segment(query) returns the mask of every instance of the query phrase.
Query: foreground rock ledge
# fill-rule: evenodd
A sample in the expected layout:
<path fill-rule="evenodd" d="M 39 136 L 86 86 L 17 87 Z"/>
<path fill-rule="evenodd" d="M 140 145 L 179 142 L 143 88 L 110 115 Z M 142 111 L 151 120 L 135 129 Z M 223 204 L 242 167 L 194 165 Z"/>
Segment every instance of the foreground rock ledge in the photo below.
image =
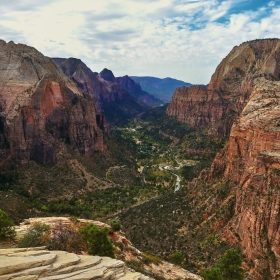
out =
<path fill-rule="evenodd" d="M 105 257 L 82 255 L 77 255 L 73 253 L 69 253 L 64 251 L 49 251 L 44 248 L 46 247 L 37 247 L 33 248 L 22 248 L 0 249 L 0 280 L 7 280 L 11 279 L 30 280 L 36 279 L 47 280 L 60 280 L 64 279 L 79 280 L 102 279 L 115 280 L 113 279 L 126 280 L 152 280 L 153 278 L 148 277 L 136 272 L 129 270 L 122 261 Z"/>

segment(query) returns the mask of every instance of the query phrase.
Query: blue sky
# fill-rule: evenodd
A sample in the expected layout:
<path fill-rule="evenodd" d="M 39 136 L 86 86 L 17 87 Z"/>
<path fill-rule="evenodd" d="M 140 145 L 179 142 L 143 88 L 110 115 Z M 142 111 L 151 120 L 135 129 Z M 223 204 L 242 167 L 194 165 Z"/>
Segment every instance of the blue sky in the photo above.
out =
<path fill-rule="evenodd" d="M 1 13 L 0 22 L 1 39 L 18 43 L 23 43 L 35 47 L 45 55 L 53 57 L 76 57 L 81 59 L 94 71 L 100 72 L 105 67 L 111 69 L 116 76 L 127 75 L 166 77 L 171 77 L 194 83 L 208 83 L 216 67 L 234 46 L 248 40 L 280 37 L 280 0 L 265 1 L 255 0 L 139 0 L 42 0 L 38 1 L 30 0 L 19 1 L 15 0 L 6 1 L 0 0 L 0 9 Z"/>

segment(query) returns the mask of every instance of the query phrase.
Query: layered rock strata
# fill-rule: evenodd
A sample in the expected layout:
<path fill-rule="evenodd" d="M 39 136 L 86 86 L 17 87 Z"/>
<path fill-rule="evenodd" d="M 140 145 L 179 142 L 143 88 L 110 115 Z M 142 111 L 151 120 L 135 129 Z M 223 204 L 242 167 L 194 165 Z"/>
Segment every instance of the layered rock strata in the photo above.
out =
<path fill-rule="evenodd" d="M 165 261 L 155 264 L 153 263 L 145 264 L 144 268 L 148 275 L 156 275 L 168 280 L 183 280 L 185 279 L 202 280 L 201 277 L 180 267 Z M 29 228 L 31 226 L 35 223 L 41 223 L 49 225 L 51 229 L 61 224 L 70 226 L 73 223 L 66 217 L 43 217 L 41 218 L 30 218 L 23 221 L 19 226 L 15 227 L 16 233 L 15 241 L 18 242 L 22 238 Z M 113 243 L 122 244 L 123 248 L 122 252 L 120 252 L 118 247 L 115 248 L 118 256 L 122 255 L 122 259 L 126 261 L 133 261 L 137 263 L 141 262 L 143 257 L 141 252 L 131 244 L 131 242 L 126 238 L 122 232 L 110 233 L 110 238 Z M 124 269 L 125 273 L 123 280 L 138 279 L 154 279 L 142 275 L 126 268 Z M 83 219 L 78 219 L 79 224 L 82 226 L 91 223 L 95 224 L 98 228 L 111 227 L 108 225 L 99 221 Z M 112 264 L 118 262 L 109 258 L 93 257 L 87 256 L 88 259 L 98 263 L 99 260 L 111 260 Z M 87 268 L 82 264 L 83 260 L 77 262 L 73 267 L 69 264 L 71 271 L 75 271 L 75 267 L 81 270 Z M 58 254 L 65 256 L 69 256 L 76 259 L 81 257 L 79 254 L 78 258 L 76 255 L 65 252 L 61 252 Z M 26 249 L 13 249 L 19 252 Z M 123 262 L 121 262 L 121 268 L 124 268 Z M 61 269 L 60 274 L 64 273 L 65 271 Z M 81 276 L 84 277 L 81 271 L 78 275 L 81 273 Z M 110 279 L 120 279 L 118 278 L 107 278 Z M 28 250 L 33 250 L 33 248 L 29 248 Z M 55 274 L 52 271 L 50 275 Z M 2 278 L 6 280 L 10 278 Z M 92 280 L 96 278 L 88 278 Z M 67 279 L 65 278 L 57 278 L 60 279 Z M 0 258 L 1 256 L 1 249 L 0 251 Z M 49 253 L 56 253 L 52 251 Z M 3 251 L 4 252 L 11 252 L 9 251 Z M 76 278 L 79 279 L 85 279 L 83 278 Z M 40 251 L 43 248 L 39 248 Z M 58 269 L 54 269 L 55 272 Z M 89 273 L 92 273 L 91 269 Z M 2 279 L 0 275 L 0 280 Z"/>
<path fill-rule="evenodd" d="M 0 45 L 0 141 L 1 163 L 4 163 L 6 158 L 10 157 L 24 163 L 31 159 L 43 163 L 53 163 L 58 161 L 58 154 L 61 141 L 69 145 L 78 153 L 88 155 L 97 150 L 100 151 L 104 150 L 103 139 L 104 119 L 102 115 L 97 113 L 93 98 L 84 94 L 73 81 L 66 77 L 57 65 L 51 60 L 33 48 L 28 46 L 11 42 L 7 43 L 1 40 Z"/>
<path fill-rule="evenodd" d="M 129 270 L 122 261 L 105 257 L 82 255 L 78 255 L 64 251 L 49 251 L 42 247 L 37 247 L 33 248 L 26 248 L 0 249 L 0 255 L 1 259 L 0 266 L 0 279 L 3 280 L 15 279 L 28 280 L 34 279 L 49 280 L 69 279 L 76 280 L 83 280 L 102 279 L 113 280 L 117 279 L 122 280 L 146 280 L 153 279 L 139 273 Z"/>
<path fill-rule="evenodd" d="M 227 129 L 230 133 L 227 145 L 223 152 L 217 155 L 206 178 L 214 183 L 218 177 L 228 181 L 232 191 L 230 195 L 235 194 L 236 200 L 233 218 L 227 224 L 222 226 L 222 236 L 232 243 L 240 244 L 243 252 L 258 272 L 257 276 L 278 279 L 280 271 L 280 231 L 279 227 L 280 211 L 280 124 L 280 39 L 267 39 L 247 42 L 233 48 L 229 55 L 223 60 L 212 77 L 211 81 L 206 90 L 191 89 L 187 90 L 181 89 L 175 93 L 173 102 L 181 103 L 180 106 L 185 110 L 184 114 L 174 113 L 181 121 L 186 121 L 193 125 L 210 126 L 210 134 L 216 124 L 224 118 L 227 112 L 233 111 L 235 116 L 232 120 L 233 124 Z M 195 179 L 195 185 L 202 183 L 205 172 L 200 179 Z M 173 111 L 172 105 L 168 110 L 171 115 Z M 192 110 L 192 116 L 187 110 Z M 202 117 L 205 122 L 199 122 Z M 207 114 L 212 117 L 204 118 Z M 209 108 L 213 105 L 213 111 Z"/>
<path fill-rule="evenodd" d="M 279 79 L 279 39 L 269 39 L 267 40 L 257 40 L 243 43 L 239 46 L 235 46 L 226 58 L 224 58 L 215 71 L 208 86 L 204 88 L 200 86 L 196 86 L 189 88 L 180 88 L 175 91 L 167 111 L 167 115 L 174 116 L 179 120 L 194 125 L 203 127 L 210 126 L 209 133 L 216 135 L 228 136 L 233 122 L 240 114 L 246 105 L 253 90 L 253 82 L 256 77 L 265 77 L 265 79 L 270 81 Z"/>

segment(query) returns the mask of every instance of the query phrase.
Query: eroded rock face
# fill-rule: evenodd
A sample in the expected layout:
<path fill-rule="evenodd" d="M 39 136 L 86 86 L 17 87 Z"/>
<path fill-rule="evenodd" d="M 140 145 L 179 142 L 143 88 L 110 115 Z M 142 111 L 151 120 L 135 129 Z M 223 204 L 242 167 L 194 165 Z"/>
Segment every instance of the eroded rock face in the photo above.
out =
<path fill-rule="evenodd" d="M 236 200 L 234 216 L 222 229 L 224 238 L 233 243 L 240 244 L 243 252 L 259 273 L 260 278 L 271 273 L 273 279 L 278 279 L 280 264 L 280 248 L 279 244 L 280 236 L 279 224 L 280 206 L 280 92 L 280 40 L 276 39 L 250 41 L 234 48 L 218 67 L 208 87 L 203 91 L 192 89 L 183 93 L 177 92 L 173 102 L 180 102 L 179 96 L 188 109 L 193 109 L 189 112 L 182 104 L 180 106 L 186 110 L 185 115 L 176 114 L 178 118 L 193 125 L 210 126 L 210 133 L 224 116 L 226 112 L 234 111 L 235 116 L 232 120 L 233 124 L 230 128 L 229 140 L 225 150 L 216 156 L 207 179 L 214 180 L 222 176 L 224 180 L 228 180 L 232 190 L 230 195 L 235 194 Z M 201 124 L 198 120 L 206 114 L 204 109 L 210 113 L 211 104 L 215 104 L 214 99 L 209 100 L 209 93 L 216 94 L 216 102 L 221 104 L 214 107 L 220 112 L 215 117 L 206 119 Z M 194 102 L 204 96 L 206 100 Z M 201 179 L 196 180 L 196 184 Z M 190 115 L 191 111 L 194 116 Z"/>
<path fill-rule="evenodd" d="M 79 255 L 62 251 L 49 251 L 42 247 L 36 247 L 34 248 L 26 248 L 0 249 L 0 255 L 1 259 L 0 268 L 0 279 L 24 279 L 29 280 L 34 279 L 49 280 L 70 279 L 74 280 L 107 279 L 115 280 L 117 279 L 124 280 L 128 279 L 143 280 L 152 280 L 152 278 L 143 275 L 143 274 L 131 271 L 125 266 L 124 262 L 106 257 Z"/>
<path fill-rule="evenodd" d="M 74 80 L 81 89 L 85 93 L 93 97 L 95 101 L 97 101 L 99 105 L 99 109 L 102 108 L 102 103 L 112 102 L 123 99 L 128 98 L 128 93 L 125 89 L 120 87 L 115 78 L 111 70 L 105 69 L 99 74 L 90 70 L 80 59 L 72 58 L 65 59 L 59 58 L 52 58 L 61 68 L 64 73 L 69 77 Z"/>
<path fill-rule="evenodd" d="M 0 250 L 0 258 L 3 257 L 3 265 L 0 264 L 0 279 L 9 279 L 6 274 L 13 272 L 12 276 L 26 275 L 30 276 L 31 273 L 36 274 L 27 268 L 31 267 L 41 266 L 35 269 L 35 272 L 40 271 L 40 277 L 44 276 L 53 277 L 62 277 L 54 279 L 73 279 L 65 273 L 68 273 L 76 271 L 77 277 L 85 277 L 83 269 L 88 273 L 100 267 L 100 263 L 108 269 L 116 269 L 119 278 L 113 278 L 114 274 L 110 274 L 110 278 L 99 278 L 102 279 L 119 279 L 126 280 L 135 279 L 142 280 L 155 279 L 128 269 L 122 261 L 110 259 L 106 257 L 78 255 L 71 253 L 60 251 L 48 251 L 42 248 L 11 248 L 4 250 Z M 152 262 L 144 265 L 145 273 L 151 276 L 157 276 L 167 280 L 182 280 L 186 279 L 203 280 L 200 276 L 190 272 L 181 267 L 164 261 L 162 261 L 156 264 Z M 122 249 L 115 247 L 116 255 L 116 259 L 120 258 L 125 261 L 133 261 L 137 263 L 142 262 L 143 258 L 142 253 L 136 248 L 132 244 L 125 236 L 123 232 L 110 232 L 109 237 L 113 244 L 122 244 Z M 73 226 L 73 222 L 68 217 L 44 217 L 40 218 L 30 218 L 23 221 L 20 225 L 15 227 L 16 233 L 15 241 L 18 242 L 26 233 L 30 227 L 36 223 L 42 223 L 50 226 L 51 229 L 59 225 Z M 82 226 L 92 223 L 99 228 L 110 227 L 109 225 L 99 221 L 83 219 L 78 219 L 78 223 Z M 20 266 L 21 272 L 11 271 L 13 265 L 19 264 L 18 259 L 21 256 L 26 257 Z M 56 254 L 57 258 L 53 263 L 51 267 L 42 265 L 41 262 L 54 258 L 54 256 L 49 254 Z M 31 258 L 34 256 L 42 256 L 37 263 L 35 258 Z M 6 276 L 1 276 L 1 269 L 2 269 Z M 12 257 L 15 257 L 14 263 L 11 264 Z M 37 279 L 52 279 L 54 278 L 34 278 Z M 92 266 L 90 271 L 85 269 Z M 80 279 L 88 279 L 86 278 L 77 278 Z"/>
<path fill-rule="evenodd" d="M 58 159 L 59 146 L 61 141 L 71 145 L 76 152 L 87 155 L 97 150 L 101 151 L 104 149 L 103 140 L 104 119 L 102 115 L 97 114 L 94 101 L 90 96 L 84 96 L 83 92 L 77 87 L 76 83 L 68 79 L 54 62 L 33 48 L 21 44 L 7 43 L 0 40 L 0 112 L 1 116 L 0 129 L 0 152 L 4 157 L 0 159 L 2 164 L 9 156 L 24 163 L 32 159 L 44 163 L 55 163 Z"/>
<path fill-rule="evenodd" d="M 222 156 L 223 160 L 218 165 L 216 160 L 216 165 L 213 171 L 221 166 L 224 171 L 224 177 L 228 179 L 236 184 L 236 196 L 235 215 L 226 228 L 225 236 L 230 239 L 237 233 L 240 238 L 240 242 L 245 255 L 254 262 L 258 271 L 262 271 L 269 266 L 273 275 L 276 275 L 280 265 L 280 249 L 279 245 L 280 235 L 279 225 L 280 203 L 280 128 L 278 122 L 280 118 L 280 81 L 268 81 L 264 78 L 254 79 L 254 89 L 247 104 L 243 110 L 240 116 L 235 122 L 232 127 L 227 148 Z"/>
<path fill-rule="evenodd" d="M 234 47 L 227 57 L 222 60 L 212 77 L 210 82 L 206 89 L 196 86 L 189 89 L 185 88 L 180 88 L 175 91 L 170 104 L 167 110 L 168 115 L 177 117 L 181 121 L 194 125 L 203 126 L 210 126 L 209 133 L 216 135 L 228 136 L 233 122 L 246 105 L 253 90 L 253 82 L 256 77 L 264 77 L 270 81 L 279 79 L 279 39 L 268 39 L 266 40 L 257 40 L 243 43 L 239 46 Z"/>

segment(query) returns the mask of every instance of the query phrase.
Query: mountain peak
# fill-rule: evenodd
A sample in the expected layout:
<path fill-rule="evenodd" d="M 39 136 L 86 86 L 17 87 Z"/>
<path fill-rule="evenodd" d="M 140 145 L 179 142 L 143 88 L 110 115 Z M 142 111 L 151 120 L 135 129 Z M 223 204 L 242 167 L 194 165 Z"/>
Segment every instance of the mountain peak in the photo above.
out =
<path fill-rule="evenodd" d="M 105 80 L 113 83 L 116 82 L 116 79 L 112 71 L 106 68 L 104 68 L 99 74 L 98 76 L 103 79 Z"/>

